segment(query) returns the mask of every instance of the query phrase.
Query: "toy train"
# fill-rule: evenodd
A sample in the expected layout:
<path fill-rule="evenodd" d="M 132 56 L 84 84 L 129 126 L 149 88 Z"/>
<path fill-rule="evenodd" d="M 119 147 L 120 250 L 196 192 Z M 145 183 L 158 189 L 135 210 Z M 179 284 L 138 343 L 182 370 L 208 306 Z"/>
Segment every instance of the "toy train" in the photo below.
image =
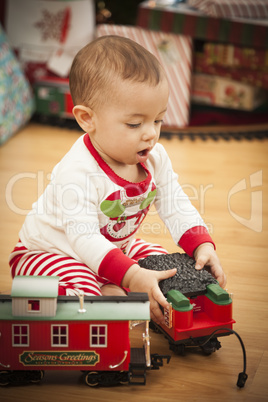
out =
<path fill-rule="evenodd" d="M 167 299 L 170 304 L 170 308 L 164 310 L 165 320 L 165 325 L 157 324 L 153 322 L 149 326 L 157 332 L 162 332 L 169 341 L 170 349 L 178 354 L 184 354 L 187 347 L 199 347 L 206 354 L 210 354 L 219 349 L 221 345 L 216 336 L 225 336 L 232 333 L 232 327 L 235 321 L 232 317 L 232 301 L 228 293 L 216 284 L 211 284 L 207 286 L 206 293 L 198 296 L 187 297 L 177 290 L 170 290 L 167 295 Z"/>
<path fill-rule="evenodd" d="M 167 270 L 171 267 L 176 267 L 177 271 L 173 277 L 160 282 L 160 288 L 170 304 L 170 308 L 164 312 L 166 320 L 165 325 L 157 325 L 153 322 L 149 325 L 158 332 L 163 332 L 168 340 L 172 351 L 179 354 L 184 354 L 186 347 L 198 347 L 202 349 L 205 354 L 209 354 L 220 348 L 220 343 L 217 339 L 216 335 L 221 336 L 229 335 L 232 331 L 233 325 L 235 321 L 232 316 L 232 299 L 228 293 L 220 287 L 216 279 L 205 269 L 199 271 L 195 269 L 195 260 L 186 254 L 182 254 L 178 253 L 158 255 L 151 255 L 139 261 L 140 266 L 146 269 L 155 270 Z M 216 331 L 214 335 L 211 335 L 213 331 Z"/>
<path fill-rule="evenodd" d="M 65 78 L 51 77 L 46 76 L 35 81 L 33 85 L 33 89 L 35 102 L 35 112 L 34 119 L 43 123 L 55 124 L 56 125 L 63 124 L 69 127 L 78 127 L 76 122 L 72 113 L 73 103 L 69 88 L 69 80 Z"/>
<path fill-rule="evenodd" d="M 0 385 L 4 386 L 8 384 L 38 382 L 42 379 L 45 370 L 79 370 L 83 372 L 85 383 L 90 386 L 108 386 L 118 384 L 146 384 L 146 370 L 157 369 L 170 359 L 169 355 L 150 354 L 150 339 L 149 332 L 150 310 L 148 295 L 143 293 L 130 293 L 126 296 L 82 296 L 58 296 L 58 277 L 28 277 L 18 276 L 13 279 L 11 295 L 0 295 L 0 371 Z M 245 349 L 242 340 L 232 328 L 234 321 L 232 317 L 232 301 L 228 293 L 215 284 L 210 284 L 203 295 L 187 297 L 174 288 L 166 294 L 171 307 L 165 310 L 166 325 L 153 324 L 153 328 L 163 333 L 168 340 L 172 351 L 182 354 L 187 347 L 200 347 L 205 353 L 209 354 L 220 348 L 220 344 L 216 337 L 235 333 L 239 339 L 244 353 L 244 371 L 239 374 L 238 387 L 243 387 L 247 378 Z M 131 347 L 130 334 L 131 323 L 145 321 L 145 330 L 143 334 L 143 345 L 139 348 Z"/>
<path fill-rule="evenodd" d="M 151 369 L 157 369 L 163 365 L 163 359 L 169 360 L 170 356 L 150 355 L 150 346 L 149 329 L 150 311 L 148 295 L 143 293 L 130 293 L 126 296 L 79 296 L 80 301 L 76 296 L 58 296 L 58 277 L 18 276 L 13 279 L 11 295 L 0 295 L 0 370 L 0 385 L 19 383 L 39 382 L 42 378 L 45 370 L 82 370 L 86 385 L 92 386 L 101 385 L 106 386 L 120 383 L 137 384 L 146 384 L 146 370 Z M 134 321 L 146 321 L 142 348 L 130 348 L 129 324 Z"/>

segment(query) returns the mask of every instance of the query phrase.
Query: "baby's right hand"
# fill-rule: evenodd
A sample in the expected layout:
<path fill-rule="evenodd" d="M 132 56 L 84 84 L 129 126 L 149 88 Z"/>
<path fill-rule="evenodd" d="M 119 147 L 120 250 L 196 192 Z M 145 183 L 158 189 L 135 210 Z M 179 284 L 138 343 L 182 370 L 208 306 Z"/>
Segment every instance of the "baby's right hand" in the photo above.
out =
<path fill-rule="evenodd" d="M 150 303 L 151 319 L 157 323 L 164 323 L 164 317 L 159 306 L 159 304 L 163 307 L 169 307 L 169 304 L 162 293 L 158 285 L 159 281 L 169 278 L 175 275 L 177 271 L 176 268 L 170 270 L 162 271 L 157 271 L 141 268 L 138 264 L 134 264 L 129 268 L 124 277 L 121 285 L 129 289 L 134 292 L 143 292 L 148 293 Z"/>

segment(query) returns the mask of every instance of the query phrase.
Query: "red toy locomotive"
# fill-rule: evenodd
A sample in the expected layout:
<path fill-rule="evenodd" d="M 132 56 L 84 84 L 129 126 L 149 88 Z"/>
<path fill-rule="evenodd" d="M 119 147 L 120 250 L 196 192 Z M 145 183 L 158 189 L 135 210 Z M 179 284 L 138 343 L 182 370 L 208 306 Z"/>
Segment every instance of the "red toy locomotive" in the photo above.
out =
<path fill-rule="evenodd" d="M 170 308 L 165 311 L 165 315 L 166 321 L 165 325 L 156 325 L 154 322 L 151 326 L 163 332 L 169 340 L 170 348 L 175 352 L 180 354 L 184 353 L 185 347 L 198 346 L 207 354 L 209 354 L 220 348 L 220 344 L 214 336 L 208 342 L 207 337 L 211 335 L 212 329 L 217 331 L 217 336 L 229 335 L 235 321 L 232 317 L 232 300 L 226 291 L 216 284 L 211 284 L 207 286 L 206 294 L 193 297 L 187 297 L 177 290 L 168 291 L 167 298 L 170 304 Z"/>

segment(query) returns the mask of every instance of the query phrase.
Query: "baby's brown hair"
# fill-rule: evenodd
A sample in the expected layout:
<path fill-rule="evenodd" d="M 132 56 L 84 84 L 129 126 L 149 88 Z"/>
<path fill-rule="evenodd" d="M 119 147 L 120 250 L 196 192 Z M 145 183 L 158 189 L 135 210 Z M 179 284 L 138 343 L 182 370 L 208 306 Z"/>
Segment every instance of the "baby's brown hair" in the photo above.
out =
<path fill-rule="evenodd" d="M 124 80 L 129 80 L 133 82 L 146 83 L 155 87 L 160 82 L 165 74 L 159 62 L 155 56 L 139 44 L 127 38 L 113 35 L 103 36 L 91 42 L 80 50 L 74 58 L 70 72 L 69 79 L 70 90 L 74 105 L 83 105 L 88 106 L 93 109 L 102 105 L 108 97 L 112 95 L 113 84 L 119 79 Z"/>

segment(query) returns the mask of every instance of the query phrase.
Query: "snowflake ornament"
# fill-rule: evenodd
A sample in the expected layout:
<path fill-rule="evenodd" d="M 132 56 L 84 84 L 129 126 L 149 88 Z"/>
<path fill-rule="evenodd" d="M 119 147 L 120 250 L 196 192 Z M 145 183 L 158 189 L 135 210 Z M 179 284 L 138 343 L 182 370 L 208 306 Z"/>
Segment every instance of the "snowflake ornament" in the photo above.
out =
<path fill-rule="evenodd" d="M 49 39 L 57 40 L 57 42 L 62 43 L 65 41 L 67 33 L 69 29 L 70 13 L 70 8 L 66 8 L 54 13 L 49 12 L 51 11 L 46 10 L 42 10 L 42 19 L 33 25 L 40 30 L 43 42 Z"/>

